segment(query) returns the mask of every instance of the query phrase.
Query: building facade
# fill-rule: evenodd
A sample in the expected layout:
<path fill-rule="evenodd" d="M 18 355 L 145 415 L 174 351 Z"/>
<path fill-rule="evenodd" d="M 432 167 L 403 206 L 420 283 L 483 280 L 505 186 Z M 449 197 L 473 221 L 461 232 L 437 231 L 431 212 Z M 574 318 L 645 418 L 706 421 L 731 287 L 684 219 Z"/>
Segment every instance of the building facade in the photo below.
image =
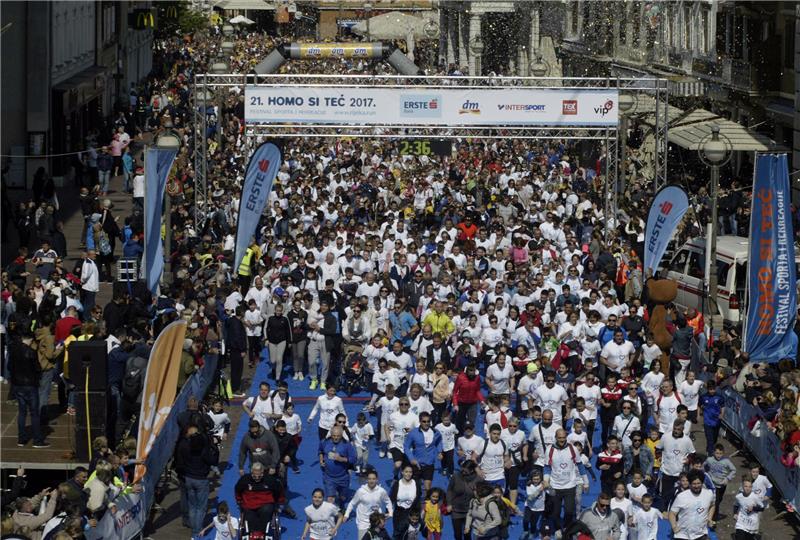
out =
<path fill-rule="evenodd" d="M 670 102 L 684 109 L 703 108 L 766 135 L 779 145 L 792 150 L 792 170 L 800 170 L 800 130 L 797 118 L 800 111 L 798 38 L 800 9 L 794 1 L 758 1 L 688 0 L 661 2 L 628 1 L 612 2 L 579 0 L 563 5 L 563 35 L 560 40 L 559 53 L 563 61 L 565 76 L 598 76 L 602 77 L 655 76 L 670 80 Z"/>
<path fill-rule="evenodd" d="M 130 85 L 148 75 L 152 64 L 153 25 L 145 22 L 140 30 L 129 24 L 129 15 L 138 9 L 149 9 L 152 2 L 76 1 L 28 2 L 3 2 L 2 25 L 7 30 L 2 33 L 2 131 L 0 135 L 0 149 L 4 155 L 10 155 L 8 180 L 10 187 L 22 187 L 30 183 L 34 172 L 42 165 L 53 177 L 62 177 L 68 172 L 72 153 L 85 149 L 87 134 L 105 129 L 117 107 L 127 107 Z"/>

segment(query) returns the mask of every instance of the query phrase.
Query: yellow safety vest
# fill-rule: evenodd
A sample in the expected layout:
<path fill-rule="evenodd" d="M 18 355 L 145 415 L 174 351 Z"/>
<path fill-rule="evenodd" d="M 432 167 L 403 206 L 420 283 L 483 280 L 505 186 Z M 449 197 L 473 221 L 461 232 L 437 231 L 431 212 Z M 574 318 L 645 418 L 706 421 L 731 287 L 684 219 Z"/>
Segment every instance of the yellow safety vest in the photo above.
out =
<path fill-rule="evenodd" d="M 238 270 L 238 274 L 244 276 L 250 276 L 252 273 L 251 263 L 252 257 L 254 252 L 252 248 L 248 248 L 239 266 Z"/>

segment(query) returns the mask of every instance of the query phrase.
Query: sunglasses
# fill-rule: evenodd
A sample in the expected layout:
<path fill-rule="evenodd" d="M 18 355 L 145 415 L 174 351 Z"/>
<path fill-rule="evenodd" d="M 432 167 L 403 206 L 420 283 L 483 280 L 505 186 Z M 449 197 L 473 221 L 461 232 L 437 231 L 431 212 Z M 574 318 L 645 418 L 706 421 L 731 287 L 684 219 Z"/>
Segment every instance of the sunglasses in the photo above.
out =
<path fill-rule="evenodd" d="M 401 402 L 400 405 L 401 406 L 410 406 L 410 403 L 405 402 Z"/>

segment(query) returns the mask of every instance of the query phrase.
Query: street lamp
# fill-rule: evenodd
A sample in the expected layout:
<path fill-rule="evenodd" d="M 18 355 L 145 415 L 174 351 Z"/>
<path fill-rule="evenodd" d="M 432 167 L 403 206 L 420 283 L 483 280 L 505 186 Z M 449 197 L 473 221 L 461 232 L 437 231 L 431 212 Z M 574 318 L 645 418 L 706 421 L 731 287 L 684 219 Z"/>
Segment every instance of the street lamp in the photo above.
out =
<path fill-rule="evenodd" d="M 371 13 L 372 9 L 372 3 L 365 3 L 363 7 L 366 18 L 367 41 L 371 41 L 370 22 Z"/>
<path fill-rule="evenodd" d="M 537 55 L 536 60 L 530 64 L 530 71 L 533 76 L 538 77 L 543 77 L 549 73 L 549 64 L 542 59 L 541 55 Z"/>
<path fill-rule="evenodd" d="M 628 137 L 628 123 L 629 113 L 634 112 L 638 102 L 635 96 L 627 93 L 619 93 L 618 104 L 620 113 L 621 125 L 621 150 L 620 152 L 621 174 L 619 174 L 619 182 L 615 189 L 615 201 L 617 196 L 620 192 L 624 193 L 626 188 L 626 176 L 627 170 L 625 166 Z M 619 207 L 615 202 L 615 210 Z"/>
<path fill-rule="evenodd" d="M 698 149 L 698 153 L 702 162 L 711 168 L 711 217 L 709 226 L 710 230 L 707 246 L 706 270 L 709 305 L 709 315 L 708 322 L 713 333 L 713 318 L 718 308 L 718 278 L 716 265 L 717 251 L 718 210 L 719 184 L 719 168 L 728 162 L 732 154 L 730 141 L 725 137 L 721 135 L 719 126 L 715 124 L 711 128 L 711 135 L 704 139 Z"/>

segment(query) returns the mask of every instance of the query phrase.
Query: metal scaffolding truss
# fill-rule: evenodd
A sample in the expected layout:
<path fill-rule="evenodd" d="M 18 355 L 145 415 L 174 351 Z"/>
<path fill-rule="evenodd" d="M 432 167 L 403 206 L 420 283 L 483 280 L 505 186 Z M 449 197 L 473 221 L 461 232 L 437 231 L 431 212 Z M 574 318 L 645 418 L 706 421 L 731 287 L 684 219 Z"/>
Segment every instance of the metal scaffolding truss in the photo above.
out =
<path fill-rule="evenodd" d="M 262 87 L 311 86 L 351 88 L 369 86 L 377 86 L 412 90 L 416 88 L 481 89 L 503 87 L 564 90 L 568 89 L 617 88 L 622 92 L 651 95 L 656 101 L 656 149 L 654 186 L 656 190 L 667 183 L 667 120 L 667 81 L 658 79 L 491 77 L 406 76 L 400 75 L 257 74 L 198 74 L 195 79 L 195 118 L 201 130 L 195 130 L 196 149 L 195 160 L 197 187 L 195 191 L 196 218 L 199 231 L 207 219 L 208 169 L 205 137 L 202 142 L 197 142 L 197 132 L 206 133 L 207 115 L 199 113 L 201 102 L 205 103 L 221 92 L 233 90 L 243 93 L 248 84 Z M 604 199 L 604 210 L 607 216 L 615 215 L 618 207 L 619 127 L 534 125 L 526 126 L 446 126 L 426 127 L 391 124 L 380 125 L 308 123 L 300 124 L 274 123 L 245 123 L 245 147 L 247 158 L 257 144 L 268 138 L 355 138 L 382 139 L 390 138 L 491 139 L 552 139 L 595 140 L 602 143 L 605 156 L 606 180 Z"/>

